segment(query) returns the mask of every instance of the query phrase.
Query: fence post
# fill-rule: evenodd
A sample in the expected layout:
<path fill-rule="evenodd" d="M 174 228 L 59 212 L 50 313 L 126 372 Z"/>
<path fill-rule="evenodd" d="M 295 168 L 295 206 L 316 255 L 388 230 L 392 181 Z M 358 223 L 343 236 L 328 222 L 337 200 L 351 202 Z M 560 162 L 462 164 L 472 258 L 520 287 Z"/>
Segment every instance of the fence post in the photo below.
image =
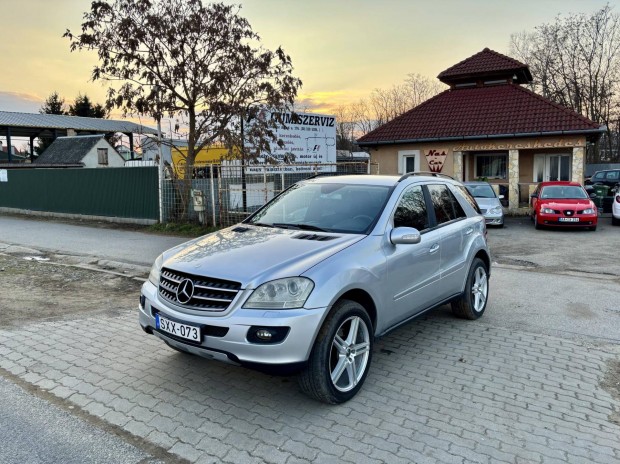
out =
<path fill-rule="evenodd" d="M 217 227 L 216 218 L 216 207 L 215 198 L 214 177 L 214 166 L 212 163 L 210 166 L 210 176 L 211 184 L 210 189 L 211 197 L 212 213 L 213 223 L 213 227 Z M 221 177 L 221 172 L 220 175 Z"/>

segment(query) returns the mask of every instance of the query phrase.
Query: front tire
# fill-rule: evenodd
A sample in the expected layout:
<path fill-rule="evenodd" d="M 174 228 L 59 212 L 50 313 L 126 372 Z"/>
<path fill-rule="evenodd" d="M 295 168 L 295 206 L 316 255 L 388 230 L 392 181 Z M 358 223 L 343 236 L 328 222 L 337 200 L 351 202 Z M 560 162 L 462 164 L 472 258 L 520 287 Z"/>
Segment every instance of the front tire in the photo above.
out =
<path fill-rule="evenodd" d="M 338 404 L 349 400 L 361 389 L 370 368 L 374 340 L 373 327 L 367 312 L 359 303 L 348 300 L 341 300 L 335 304 L 320 330 L 312 350 L 307 366 L 299 375 L 299 385 L 304 393 L 320 401 L 331 404 Z"/>
<path fill-rule="evenodd" d="M 612 225 L 616 226 L 620 225 L 620 219 L 617 218 L 612 216 Z"/>
<path fill-rule="evenodd" d="M 472 320 L 478 319 L 484 313 L 487 304 L 489 287 L 488 282 L 488 269 L 484 262 L 479 258 L 475 258 L 471 266 L 467 279 L 464 292 L 459 298 L 453 301 L 451 305 L 453 314 L 459 317 Z"/>
<path fill-rule="evenodd" d="M 542 225 L 539 224 L 537 215 L 534 215 L 533 219 L 534 221 L 535 229 L 539 230 L 542 229 Z"/>

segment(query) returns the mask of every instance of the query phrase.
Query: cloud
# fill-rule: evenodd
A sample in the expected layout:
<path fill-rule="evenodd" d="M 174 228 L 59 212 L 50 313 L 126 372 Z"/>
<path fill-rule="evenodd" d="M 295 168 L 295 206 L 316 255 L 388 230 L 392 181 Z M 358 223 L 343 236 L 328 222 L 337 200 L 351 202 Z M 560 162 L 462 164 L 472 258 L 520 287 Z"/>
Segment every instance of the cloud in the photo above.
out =
<path fill-rule="evenodd" d="M 299 111 L 307 111 L 312 112 L 332 114 L 338 106 L 349 104 L 353 100 L 352 96 L 347 93 L 340 91 L 333 91 L 331 92 L 313 92 L 305 94 L 304 93 L 300 94 L 295 103 L 295 108 Z"/>
<path fill-rule="evenodd" d="M 0 110 L 3 111 L 18 112 L 33 113 L 37 113 L 45 100 L 36 95 L 24 93 L 14 92 L 0 91 Z"/>

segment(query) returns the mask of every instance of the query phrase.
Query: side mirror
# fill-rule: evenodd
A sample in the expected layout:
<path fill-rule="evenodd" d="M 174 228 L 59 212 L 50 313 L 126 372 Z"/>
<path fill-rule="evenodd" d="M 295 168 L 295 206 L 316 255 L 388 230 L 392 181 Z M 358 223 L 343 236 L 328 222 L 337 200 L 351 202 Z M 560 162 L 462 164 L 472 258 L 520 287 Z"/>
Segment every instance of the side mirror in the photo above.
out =
<path fill-rule="evenodd" d="M 420 243 L 421 239 L 421 234 L 417 229 L 408 227 L 399 227 L 394 229 L 390 233 L 390 242 L 395 245 L 400 244 L 416 244 Z"/>
<path fill-rule="evenodd" d="M 530 198 L 537 198 L 538 196 L 538 195 L 534 193 L 530 195 Z"/>
<path fill-rule="evenodd" d="M 505 198 L 503 194 L 502 196 L 501 194 L 497 197 L 501 200 Z"/>

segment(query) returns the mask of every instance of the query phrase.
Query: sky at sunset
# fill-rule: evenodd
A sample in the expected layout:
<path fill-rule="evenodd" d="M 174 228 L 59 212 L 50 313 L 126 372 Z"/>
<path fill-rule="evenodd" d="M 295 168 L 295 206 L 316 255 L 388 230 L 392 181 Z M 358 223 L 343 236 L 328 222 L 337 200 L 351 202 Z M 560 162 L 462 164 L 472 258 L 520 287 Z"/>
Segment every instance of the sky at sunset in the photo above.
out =
<path fill-rule="evenodd" d="M 390 87 L 402 83 L 410 72 L 434 78 L 439 72 L 487 47 L 502 53 L 508 53 L 511 33 L 530 30 L 562 13 L 592 12 L 606 5 L 607 0 L 522 0 L 518 1 L 494 0 L 243 0 L 226 3 L 242 3 L 241 14 L 249 20 L 254 30 L 261 35 L 264 46 L 272 49 L 280 45 L 292 58 L 296 74 L 304 83 L 300 96 L 303 106 L 318 112 L 330 112 L 334 107 L 367 97 L 373 89 Z M 65 30 L 79 31 L 82 15 L 90 6 L 90 0 L 0 0 L 2 22 L 0 48 L 3 66 L 0 75 L 0 111 L 37 112 L 45 98 L 55 90 L 69 102 L 79 93 L 86 94 L 94 101 L 103 103 L 107 84 L 88 80 L 97 57 L 92 53 L 70 52 L 68 40 L 61 37 Z M 611 0 L 615 12 L 620 12 L 620 0 Z"/>

